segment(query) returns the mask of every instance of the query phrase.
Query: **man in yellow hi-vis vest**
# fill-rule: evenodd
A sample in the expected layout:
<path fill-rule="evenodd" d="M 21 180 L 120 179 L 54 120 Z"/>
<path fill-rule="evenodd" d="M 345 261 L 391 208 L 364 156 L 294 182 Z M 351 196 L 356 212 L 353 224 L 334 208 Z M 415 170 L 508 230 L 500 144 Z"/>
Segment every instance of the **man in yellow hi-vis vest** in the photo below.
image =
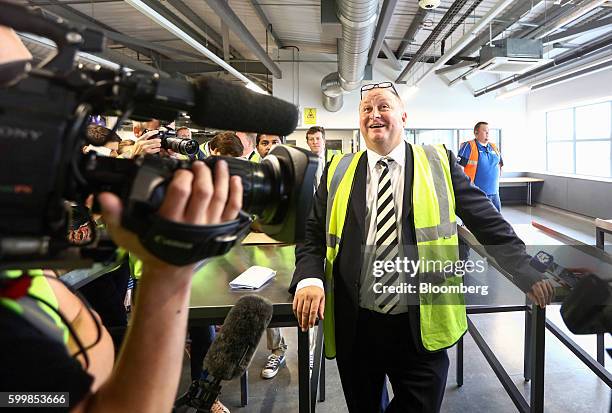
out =
<path fill-rule="evenodd" d="M 456 293 L 442 295 L 420 290 L 421 285 L 462 286 L 460 276 L 419 266 L 410 274 L 388 264 L 404 258 L 416 264 L 443 261 L 458 262 L 457 246 L 456 213 L 483 245 L 504 245 L 491 251 L 498 262 L 516 276 L 516 282 L 535 303 L 544 306 L 552 300 L 553 288 L 542 275 L 529 267 L 529 257 L 522 242 L 481 191 L 474 187 L 456 163 L 455 157 L 441 145 L 416 146 L 402 140 L 407 116 L 400 98 L 390 82 L 363 86 L 359 109 L 360 129 L 367 146 L 366 151 L 334 158 L 324 171 L 307 224 L 306 242 L 296 248 L 296 268 L 290 289 L 295 294 L 293 308 L 302 330 L 313 327 L 317 318 L 324 320 L 325 352 L 328 358 L 336 357 L 346 401 L 350 412 L 373 412 L 379 409 L 385 375 L 389 377 L 394 389 L 394 397 L 386 411 L 436 412 L 440 409 L 449 365 L 446 349 L 462 337 L 467 328 L 463 296 Z M 411 294 L 411 285 L 420 289 Z"/>

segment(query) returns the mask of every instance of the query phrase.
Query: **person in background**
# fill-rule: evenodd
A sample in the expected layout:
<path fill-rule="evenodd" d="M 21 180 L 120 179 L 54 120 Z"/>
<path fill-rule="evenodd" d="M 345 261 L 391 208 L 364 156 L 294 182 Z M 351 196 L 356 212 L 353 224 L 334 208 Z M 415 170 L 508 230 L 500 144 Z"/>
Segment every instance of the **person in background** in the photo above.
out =
<path fill-rule="evenodd" d="M 256 149 L 256 138 L 257 134 L 252 132 L 244 132 L 236 131 L 235 134 L 240 140 L 244 148 L 243 153 L 241 156 L 248 160 L 255 162 L 259 162 L 261 158 L 260 158 L 259 154 Z"/>
<path fill-rule="evenodd" d="M 88 125 L 86 130 L 87 140 L 91 143 L 83 148 L 83 152 L 86 153 L 90 151 L 94 151 L 105 156 L 117 157 L 120 143 L 121 143 L 121 138 L 114 132 L 106 127 L 94 124 Z"/>
<path fill-rule="evenodd" d="M 161 139 L 153 137 L 158 134 L 158 130 L 160 126 L 160 121 L 155 118 L 150 121 L 143 122 L 135 121 L 132 122 L 133 128 L 133 133 L 136 141 L 130 151 L 127 151 L 121 156 L 125 158 L 134 158 L 134 157 L 146 154 L 153 154 L 160 153 L 161 149 Z"/>
<path fill-rule="evenodd" d="M 500 152 L 495 144 L 489 140 L 489 128 L 488 123 L 480 121 L 474 127 L 474 139 L 463 143 L 460 148 L 457 158 L 458 164 L 463 167 L 465 173 L 470 179 L 473 184 L 483 191 L 493 204 L 497 210 L 501 212 L 501 203 L 499 195 L 499 180 L 501 173 L 503 162 Z"/>
<path fill-rule="evenodd" d="M 195 155 L 184 155 L 176 153 L 170 149 L 167 150 L 170 156 L 180 159 L 202 160 L 207 156 L 199 146 L 198 151 Z M 191 129 L 185 126 L 183 126 L 176 129 L 175 134 L 176 132 L 176 137 L 182 139 L 189 140 L 193 139 Z"/>
<path fill-rule="evenodd" d="M 342 151 L 327 149 L 326 146 L 325 129 L 321 126 L 313 126 L 308 129 L 306 133 L 306 141 L 312 153 L 318 156 L 319 161 L 316 176 L 316 184 L 317 187 L 325 167 L 335 155 L 340 155 Z"/>
<path fill-rule="evenodd" d="M 227 131 L 218 134 L 213 138 L 210 145 L 211 151 L 211 155 L 216 156 L 220 156 L 241 157 L 244 151 L 242 150 L 244 149 L 240 139 L 238 137 L 234 132 Z"/>
<path fill-rule="evenodd" d="M 119 143 L 118 154 L 121 157 L 131 157 L 128 155 L 130 155 L 136 142 L 134 140 L 130 139 L 126 139 L 124 140 L 123 140 Z"/>
<path fill-rule="evenodd" d="M 282 137 L 275 135 L 258 134 L 256 137 L 256 148 L 261 158 L 263 158 L 268 154 L 273 145 L 284 143 Z"/>

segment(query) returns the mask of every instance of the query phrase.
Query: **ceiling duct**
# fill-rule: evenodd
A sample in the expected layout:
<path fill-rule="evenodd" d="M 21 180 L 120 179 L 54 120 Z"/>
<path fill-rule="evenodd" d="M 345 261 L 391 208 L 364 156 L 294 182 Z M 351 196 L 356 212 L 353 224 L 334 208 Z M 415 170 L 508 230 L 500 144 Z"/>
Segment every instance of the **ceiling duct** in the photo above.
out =
<path fill-rule="evenodd" d="M 541 64 L 547 63 L 550 59 L 543 59 L 543 48 L 542 41 L 526 39 L 507 38 L 499 41 L 493 42 L 493 45 L 486 45 L 481 48 L 480 53 L 480 63 L 477 70 L 496 73 L 520 73 L 533 68 Z"/>
<path fill-rule="evenodd" d="M 343 104 L 343 93 L 352 91 L 360 86 L 365 74 L 365 67 L 367 63 L 369 50 L 374 34 L 378 5 L 378 0 L 338 0 L 336 6 L 336 13 L 342 27 L 342 37 L 338 43 L 338 71 L 329 74 L 322 79 L 321 88 L 323 95 L 323 106 L 328 110 L 334 112 L 339 111 Z"/>

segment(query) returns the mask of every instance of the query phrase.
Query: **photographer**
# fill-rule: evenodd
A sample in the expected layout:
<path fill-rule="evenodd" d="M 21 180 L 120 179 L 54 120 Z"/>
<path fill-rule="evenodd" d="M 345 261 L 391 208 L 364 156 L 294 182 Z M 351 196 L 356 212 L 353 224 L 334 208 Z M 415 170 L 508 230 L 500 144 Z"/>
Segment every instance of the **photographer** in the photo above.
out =
<path fill-rule="evenodd" d="M 143 262 L 143 273 L 138 292 L 138 305 L 132 316 L 132 321 L 118 359 L 115 363 L 112 342 L 96 315 L 59 280 L 44 277 L 40 272 L 15 278 L 3 273 L 2 296 L 0 303 L 0 364 L 5 373 L 0 375 L 0 391 L 68 392 L 71 412 L 171 412 L 179 380 L 188 313 L 187 308 L 194 265 L 178 267 L 165 263 L 146 251 L 135 234 L 123 228 L 120 223 L 123 205 L 117 196 L 103 192 L 99 197 L 105 223 L 115 243 L 136 254 Z M 221 161 L 216 165 L 214 185 L 211 170 L 201 162 L 195 162 L 190 170 L 176 170 L 157 214 L 167 220 L 194 225 L 215 224 L 234 219 L 241 207 L 242 187 L 239 176 L 230 178 L 227 164 Z M 19 41 L 12 31 L 1 30 L 0 44 L 19 49 Z M 49 308 L 40 302 L 43 297 L 57 313 L 53 318 Z M 25 292 L 36 298 L 32 306 L 26 305 L 31 299 Z M 11 58 L 20 60 L 21 54 L 14 53 Z M 23 292 L 22 280 L 28 288 Z M 10 55 L 2 61 L 11 61 Z"/>

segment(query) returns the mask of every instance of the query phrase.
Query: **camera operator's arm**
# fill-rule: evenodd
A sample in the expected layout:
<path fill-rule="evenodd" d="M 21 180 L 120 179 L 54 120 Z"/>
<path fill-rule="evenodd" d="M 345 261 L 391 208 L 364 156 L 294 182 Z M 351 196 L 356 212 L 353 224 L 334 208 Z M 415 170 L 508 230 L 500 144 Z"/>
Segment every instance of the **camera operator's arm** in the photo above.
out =
<path fill-rule="evenodd" d="M 175 267 L 159 260 L 144 249 L 135 234 L 121 227 L 120 222 L 122 207 L 118 197 L 105 192 L 99 198 L 108 230 L 117 244 L 135 253 L 143 262 L 143 274 L 139 283 L 137 303 L 125 341 L 112 374 L 97 392 L 91 394 L 76 407 L 75 411 L 134 412 L 170 412 L 177 391 L 182 363 L 188 312 L 187 308 L 194 266 Z M 162 217 L 176 222 L 201 225 L 218 223 L 236 218 L 242 202 L 242 185 L 239 177 L 229 177 L 227 163 L 219 162 L 216 167 L 214 187 L 211 172 L 202 162 L 194 162 L 192 172 L 185 170 L 177 170 L 158 213 Z"/>

